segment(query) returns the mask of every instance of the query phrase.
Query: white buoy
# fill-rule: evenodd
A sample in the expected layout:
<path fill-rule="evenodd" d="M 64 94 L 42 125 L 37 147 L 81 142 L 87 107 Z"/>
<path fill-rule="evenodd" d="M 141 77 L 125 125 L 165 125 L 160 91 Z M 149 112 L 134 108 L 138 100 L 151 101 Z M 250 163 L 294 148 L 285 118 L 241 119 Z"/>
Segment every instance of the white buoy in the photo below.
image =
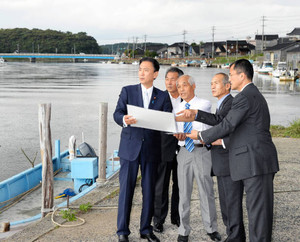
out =
<path fill-rule="evenodd" d="M 76 156 L 76 152 L 75 154 L 76 148 L 76 139 L 74 135 L 70 137 L 69 142 L 69 159 L 70 161 L 74 159 Z"/>

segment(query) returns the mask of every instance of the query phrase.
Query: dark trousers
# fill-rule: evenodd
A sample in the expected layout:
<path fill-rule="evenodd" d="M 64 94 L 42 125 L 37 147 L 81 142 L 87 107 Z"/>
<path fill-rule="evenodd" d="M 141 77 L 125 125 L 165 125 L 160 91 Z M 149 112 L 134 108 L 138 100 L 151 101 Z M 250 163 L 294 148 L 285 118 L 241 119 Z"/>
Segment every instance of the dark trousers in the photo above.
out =
<path fill-rule="evenodd" d="M 273 184 L 274 172 L 269 174 L 259 175 L 254 177 L 243 180 L 244 187 L 246 194 L 246 205 L 248 213 L 249 227 L 249 238 L 250 242 L 270 242 L 272 235 L 273 214 L 274 194 L 273 188 Z"/>
<path fill-rule="evenodd" d="M 155 189 L 154 212 L 153 222 L 162 224 L 164 223 L 168 213 L 169 195 L 170 178 L 172 172 L 172 178 L 173 186 L 172 184 L 171 207 L 171 221 L 177 222 L 175 221 L 179 220 L 178 204 L 179 206 L 179 192 L 178 188 L 177 167 L 177 161 L 175 156 L 174 160 L 170 162 L 161 162 L 158 166 L 158 171 L 156 184 Z"/>
<path fill-rule="evenodd" d="M 226 227 L 227 239 L 226 241 L 235 242 L 242 242 L 246 241 L 245 230 L 243 220 L 243 210 L 242 206 L 243 196 L 243 181 L 232 181 L 231 176 L 218 176 L 217 179 L 220 205 L 223 222 Z"/>
<path fill-rule="evenodd" d="M 139 166 L 140 166 L 142 179 L 141 181 L 143 200 L 142 205 L 142 209 L 140 221 L 140 234 L 146 234 L 151 233 L 153 229 L 151 225 L 151 221 L 153 216 L 154 204 L 155 181 L 157 169 L 157 163 L 147 161 L 147 157 L 143 157 L 143 146 L 142 150 L 137 160 L 130 161 L 120 158 L 120 162 L 121 166 L 119 176 L 120 187 L 119 198 L 118 210 L 117 227 L 117 235 L 129 235 L 130 233 L 129 227 L 130 221 L 130 216 L 134 191 L 136 184 L 137 175 Z"/>

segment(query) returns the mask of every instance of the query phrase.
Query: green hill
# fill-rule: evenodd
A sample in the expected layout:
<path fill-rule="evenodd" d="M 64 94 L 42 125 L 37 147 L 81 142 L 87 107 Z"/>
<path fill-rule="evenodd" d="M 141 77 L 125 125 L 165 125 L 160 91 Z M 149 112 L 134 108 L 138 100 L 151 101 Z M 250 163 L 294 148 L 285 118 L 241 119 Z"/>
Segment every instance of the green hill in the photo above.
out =
<path fill-rule="evenodd" d="M 11 53 L 15 52 L 26 53 L 72 53 L 101 54 L 101 49 L 94 38 L 88 35 L 84 32 L 80 32 L 76 34 L 69 32 L 64 32 L 52 30 L 48 29 L 49 30 L 32 29 L 32 30 L 25 28 L 16 28 L 12 29 L 0 29 L 0 53 Z"/>

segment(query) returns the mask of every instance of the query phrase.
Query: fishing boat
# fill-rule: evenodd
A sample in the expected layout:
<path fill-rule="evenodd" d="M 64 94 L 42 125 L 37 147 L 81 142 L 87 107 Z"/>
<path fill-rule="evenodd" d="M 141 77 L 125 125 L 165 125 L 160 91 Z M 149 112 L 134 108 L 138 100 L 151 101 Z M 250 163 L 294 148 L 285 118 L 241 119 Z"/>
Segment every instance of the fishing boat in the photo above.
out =
<path fill-rule="evenodd" d="M 264 61 L 260 68 L 258 69 L 258 73 L 260 74 L 267 75 L 271 75 L 273 71 L 273 66 L 271 62 Z"/>
<path fill-rule="evenodd" d="M 221 67 L 223 69 L 229 69 L 230 64 L 228 63 L 224 63 L 226 64 L 222 64 Z"/>
<path fill-rule="evenodd" d="M 41 202 L 42 198 L 41 193 L 42 169 L 42 164 L 39 164 L 31 168 L 1 182 L 0 183 L 0 221 L 10 221 L 10 226 L 26 223 L 41 218 Z M 71 190 L 73 193 L 70 202 L 74 201 L 83 196 L 88 192 L 96 187 L 96 179 L 98 176 L 98 158 L 88 156 L 82 157 L 78 148 L 76 152 L 77 154 L 73 160 L 69 160 L 70 156 L 69 150 L 60 153 L 60 140 L 55 140 L 55 154 L 52 159 L 54 178 L 54 196 L 61 197 L 61 194 L 68 195 L 63 192 Z M 115 150 L 110 158 L 106 162 L 106 179 L 109 180 L 119 173 L 120 165 L 118 155 L 118 151 Z M 66 202 L 66 198 L 62 199 L 54 199 L 54 206 L 58 207 L 65 206 Z"/>
<path fill-rule="evenodd" d="M 205 60 L 201 60 L 201 62 L 200 67 L 203 68 L 207 68 L 208 66 L 207 62 Z"/>
<path fill-rule="evenodd" d="M 286 62 L 278 62 L 276 69 L 272 72 L 273 77 L 278 78 L 283 75 L 286 71 L 287 70 L 287 66 Z"/>

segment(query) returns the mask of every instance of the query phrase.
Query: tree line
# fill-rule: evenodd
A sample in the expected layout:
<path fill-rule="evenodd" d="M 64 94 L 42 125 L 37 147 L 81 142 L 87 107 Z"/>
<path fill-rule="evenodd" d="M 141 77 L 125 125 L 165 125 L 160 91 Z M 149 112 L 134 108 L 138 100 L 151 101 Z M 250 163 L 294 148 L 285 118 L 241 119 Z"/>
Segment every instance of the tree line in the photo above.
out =
<path fill-rule="evenodd" d="M 77 54 L 81 53 L 90 54 L 101 54 L 101 48 L 93 37 L 89 36 L 84 32 L 80 32 L 76 34 L 69 32 L 64 32 L 52 30 L 48 29 L 49 30 L 32 29 L 32 30 L 25 28 L 16 28 L 12 29 L 0 29 L 0 53 L 54 53 Z"/>

